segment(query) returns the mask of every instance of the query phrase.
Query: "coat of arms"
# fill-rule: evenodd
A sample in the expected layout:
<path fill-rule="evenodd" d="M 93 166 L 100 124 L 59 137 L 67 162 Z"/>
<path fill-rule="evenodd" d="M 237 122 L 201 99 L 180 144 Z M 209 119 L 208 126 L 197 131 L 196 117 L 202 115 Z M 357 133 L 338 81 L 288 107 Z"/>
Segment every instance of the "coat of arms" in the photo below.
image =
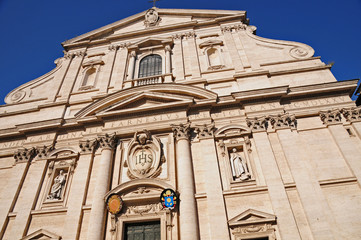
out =
<path fill-rule="evenodd" d="M 158 176 L 161 172 L 161 164 L 165 161 L 163 156 L 160 141 L 155 137 L 151 136 L 150 132 L 144 129 L 143 132 L 135 132 L 133 140 L 129 143 L 128 158 L 126 164 L 128 167 L 128 175 L 131 179 L 140 178 L 154 177 Z"/>

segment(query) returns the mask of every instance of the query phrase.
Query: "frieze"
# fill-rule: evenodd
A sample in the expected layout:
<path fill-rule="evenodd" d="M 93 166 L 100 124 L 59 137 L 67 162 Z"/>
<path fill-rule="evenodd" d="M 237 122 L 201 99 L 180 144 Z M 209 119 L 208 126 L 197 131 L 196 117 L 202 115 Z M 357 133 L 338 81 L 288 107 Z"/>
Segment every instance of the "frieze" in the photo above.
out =
<path fill-rule="evenodd" d="M 141 117 L 132 119 L 117 121 L 109 122 L 105 124 L 105 128 L 111 129 L 112 128 L 126 127 L 131 126 L 142 125 L 148 123 L 153 123 L 163 121 L 168 121 L 178 119 L 182 117 L 186 117 L 185 114 L 177 113 L 172 113 L 168 114 L 162 114 L 153 116 L 145 117 Z"/>
<path fill-rule="evenodd" d="M 232 109 L 230 110 L 226 110 L 221 112 L 215 113 L 211 113 L 211 118 L 214 119 L 222 118 L 227 117 L 233 117 L 237 116 L 244 115 L 240 109 Z"/>
<path fill-rule="evenodd" d="M 102 127 L 98 127 L 94 128 L 87 128 L 85 132 L 80 131 L 76 132 L 70 132 L 66 134 L 62 134 L 57 136 L 57 139 L 58 141 L 65 140 L 80 138 L 81 138 L 87 135 L 95 134 L 103 132 Z"/>
<path fill-rule="evenodd" d="M 292 109 L 305 108 L 321 106 L 335 104 L 343 103 L 349 101 L 349 98 L 347 98 L 343 96 L 339 96 L 339 97 L 326 98 L 309 100 L 303 101 L 295 101 L 288 104 L 285 104 L 281 105 L 278 103 L 266 103 L 255 105 L 245 105 L 245 110 L 248 112 L 252 112 L 270 110 L 279 109 L 277 108 L 283 107 L 287 110 L 288 109 Z"/>

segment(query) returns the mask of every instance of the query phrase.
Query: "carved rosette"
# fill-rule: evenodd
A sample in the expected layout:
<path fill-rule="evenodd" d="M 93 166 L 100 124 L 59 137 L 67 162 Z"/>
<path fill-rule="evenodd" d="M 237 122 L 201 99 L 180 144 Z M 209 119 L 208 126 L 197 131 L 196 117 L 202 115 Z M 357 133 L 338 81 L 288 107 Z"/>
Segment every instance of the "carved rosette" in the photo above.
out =
<path fill-rule="evenodd" d="M 36 149 L 34 147 L 29 149 L 26 148 L 20 149 L 16 152 L 14 154 L 14 158 L 16 162 L 16 163 L 21 162 L 25 162 L 30 161 L 35 157 L 36 153 Z"/>
<path fill-rule="evenodd" d="M 266 117 L 256 117 L 254 118 L 246 118 L 247 126 L 252 129 L 251 130 L 255 132 L 260 131 L 266 131 L 268 126 L 268 118 Z"/>
<path fill-rule="evenodd" d="M 99 147 L 101 147 L 103 149 L 111 149 L 111 150 L 115 148 L 117 142 L 116 135 L 115 133 L 111 134 L 106 134 L 98 136 L 97 141 L 99 143 Z"/>
<path fill-rule="evenodd" d="M 290 115 L 287 113 L 285 114 L 279 114 L 276 116 L 270 116 L 269 118 L 270 122 L 274 129 L 289 128 L 296 128 L 297 126 L 297 121 L 295 116 L 294 115 Z"/>
<path fill-rule="evenodd" d="M 36 148 L 36 153 L 39 159 L 40 158 L 47 158 L 49 156 L 50 152 L 54 150 L 54 148 L 51 144 L 50 146 L 45 146 Z"/>
<path fill-rule="evenodd" d="M 154 136 L 152 136 L 150 132 L 144 129 L 143 132 L 136 132 L 133 139 L 129 144 L 128 153 L 128 157 L 124 165 L 128 167 L 127 175 L 130 179 L 156 177 L 158 177 L 162 171 L 162 167 L 161 166 L 165 161 L 162 150 L 160 140 Z"/>
<path fill-rule="evenodd" d="M 97 139 L 92 139 L 94 140 L 90 140 L 80 141 L 79 144 L 79 148 L 80 148 L 82 153 L 92 153 L 96 148 L 98 144 L 98 143 Z"/>
<path fill-rule="evenodd" d="M 182 139 L 189 140 L 190 136 L 190 123 L 186 123 L 186 124 L 175 125 L 171 125 L 174 135 L 174 136 L 177 141 Z"/>
<path fill-rule="evenodd" d="M 347 121 L 352 122 L 361 121 L 361 107 L 355 107 L 351 108 L 345 108 L 341 110 L 341 111 L 343 115 L 346 119 Z"/>
<path fill-rule="evenodd" d="M 215 129 L 215 125 L 213 121 L 211 124 L 196 125 L 194 130 L 196 134 L 197 134 L 199 139 L 213 138 L 214 134 L 213 136 Z"/>
<path fill-rule="evenodd" d="M 319 114 L 320 117 L 324 124 L 328 125 L 329 124 L 336 124 L 341 122 L 341 111 L 338 109 L 333 109 L 335 110 L 321 111 Z"/>

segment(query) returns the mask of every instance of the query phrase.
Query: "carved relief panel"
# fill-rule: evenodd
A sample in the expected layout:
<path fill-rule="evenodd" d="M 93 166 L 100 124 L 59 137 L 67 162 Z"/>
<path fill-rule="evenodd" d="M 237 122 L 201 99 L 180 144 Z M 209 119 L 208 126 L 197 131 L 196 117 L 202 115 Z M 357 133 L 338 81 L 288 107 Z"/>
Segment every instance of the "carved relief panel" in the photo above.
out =
<path fill-rule="evenodd" d="M 129 142 L 126 157 L 124 161 L 123 168 L 124 166 L 123 172 L 126 172 L 128 178 L 131 179 L 154 178 L 158 177 L 162 173 L 165 161 L 165 157 L 160 139 L 154 136 L 152 136 L 150 132 L 146 130 L 141 131 L 143 132 L 136 132 L 133 139 Z"/>

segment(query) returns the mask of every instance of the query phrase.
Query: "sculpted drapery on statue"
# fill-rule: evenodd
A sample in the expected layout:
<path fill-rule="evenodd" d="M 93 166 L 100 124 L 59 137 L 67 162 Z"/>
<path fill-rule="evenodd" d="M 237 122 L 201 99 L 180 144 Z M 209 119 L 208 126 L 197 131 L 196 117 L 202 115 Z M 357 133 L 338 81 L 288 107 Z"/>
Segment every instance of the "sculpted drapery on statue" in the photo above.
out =
<path fill-rule="evenodd" d="M 47 199 L 54 200 L 60 200 L 62 195 L 62 192 L 66 181 L 66 177 L 67 175 L 68 174 L 64 173 L 64 170 L 60 170 L 59 175 L 55 177 L 54 182 L 51 188 L 50 193 L 47 198 Z"/>
<path fill-rule="evenodd" d="M 230 159 L 232 171 L 232 174 L 235 180 L 239 179 L 240 180 L 246 180 L 250 178 L 250 175 L 246 161 L 240 154 L 241 153 L 238 153 L 236 148 L 233 148 L 231 153 L 230 154 Z"/>

